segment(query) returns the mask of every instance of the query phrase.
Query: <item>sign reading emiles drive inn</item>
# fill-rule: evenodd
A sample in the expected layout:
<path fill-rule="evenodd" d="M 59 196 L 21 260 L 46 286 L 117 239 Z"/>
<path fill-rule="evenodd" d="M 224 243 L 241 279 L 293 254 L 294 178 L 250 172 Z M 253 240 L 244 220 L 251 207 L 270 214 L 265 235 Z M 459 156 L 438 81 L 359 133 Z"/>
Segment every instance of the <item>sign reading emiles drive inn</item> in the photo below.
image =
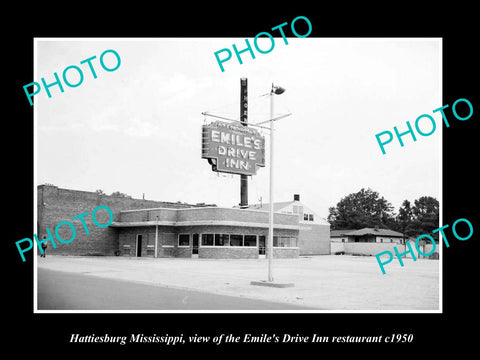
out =
<path fill-rule="evenodd" d="M 255 175 L 257 166 L 265 167 L 265 140 L 256 129 L 241 125 L 237 125 L 219 121 L 210 124 L 202 126 L 202 158 L 208 159 L 213 171 L 244 175 Z"/>

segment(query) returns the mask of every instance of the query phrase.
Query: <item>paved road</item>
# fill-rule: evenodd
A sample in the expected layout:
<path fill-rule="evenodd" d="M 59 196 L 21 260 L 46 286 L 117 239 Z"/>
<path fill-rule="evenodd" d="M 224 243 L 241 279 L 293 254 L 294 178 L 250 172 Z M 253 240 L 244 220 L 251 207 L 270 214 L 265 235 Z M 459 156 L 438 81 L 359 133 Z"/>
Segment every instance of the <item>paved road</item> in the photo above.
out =
<path fill-rule="evenodd" d="M 56 271 L 38 268 L 38 310 L 308 310 L 309 308 L 286 304 L 229 296 L 151 285 L 128 281 L 108 279 L 89 275 Z"/>

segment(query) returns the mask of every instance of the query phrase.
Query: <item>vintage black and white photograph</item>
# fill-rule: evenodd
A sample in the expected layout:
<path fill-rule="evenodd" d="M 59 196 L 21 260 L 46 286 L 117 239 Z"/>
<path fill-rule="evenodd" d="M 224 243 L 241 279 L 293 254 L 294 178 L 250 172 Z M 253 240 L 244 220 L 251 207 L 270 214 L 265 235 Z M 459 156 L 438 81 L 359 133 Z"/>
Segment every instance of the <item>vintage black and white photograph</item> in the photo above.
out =
<path fill-rule="evenodd" d="M 442 109 L 442 39 L 437 37 L 411 38 L 407 37 L 321 38 L 307 36 L 308 24 L 300 17 L 296 34 L 285 27 L 285 38 L 272 31 L 255 38 L 35 38 L 34 79 L 26 89 L 25 106 L 34 103 L 34 166 L 35 230 L 39 245 L 33 244 L 35 312 L 156 312 L 191 313 L 214 312 L 279 313 L 405 312 L 442 313 L 442 255 L 441 236 L 442 182 L 442 132 L 448 131 L 443 113 L 451 124 L 469 115 L 470 103 L 465 99 Z M 469 223 L 455 223 L 458 237 L 468 237 Z M 451 222 L 447 235 L 453 239 Z"/>

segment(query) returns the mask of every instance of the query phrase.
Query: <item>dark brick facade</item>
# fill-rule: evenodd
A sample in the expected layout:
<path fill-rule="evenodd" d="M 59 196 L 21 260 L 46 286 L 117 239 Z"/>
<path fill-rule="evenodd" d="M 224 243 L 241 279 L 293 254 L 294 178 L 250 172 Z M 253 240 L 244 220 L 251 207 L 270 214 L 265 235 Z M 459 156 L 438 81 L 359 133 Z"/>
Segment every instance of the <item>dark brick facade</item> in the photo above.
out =
<path fill-rule="evenodd" d="M 245 225 L 194 225 L 190 224 L 200 221 L 210 221 L 211 217 L 216 215 L 217 211 L 211 212 L 212 208 L 184 210 L 154 209 L 147 210 L 122 212 L 120 218 L 129 222 L 120 222 L 116 224 L 119 234 L 119 248 L 122 256 L 141 256 L 154 257 L 156 229 L 155 225 L 147 226 L 142 224 L 157 216 L 161 219 L 175 222 L 179 224 L 189 221 L 190 225 L 176 226 L 158 225 L 157 257 L 176 257 L 191 258 L 193 254 L 193 238 L 195 233 L 198 237 L 198 258 L 216 258 L 223 259 L 232 258 L 253 259 L 259 258 L 259 244 L 258 237 L 256 246 L 203 246 L 201 242 L 202 234 L 208 233 L 225 234 L 242 234 L 268 237 L 268 227 L 247 226 L 255 220 L 265 220 L 262 213 L 237 209 L 216 209 L 221 216 L 219 221 L 226 221 L 229 213 L 238 223 L 245 221 Z M 299 248 L 274 248 L 274 258 L 293 258 L 299 256 Z M 285 236 L 298 238 L 298 229 L 282 229 L 274 228 L 274 236 Z M 294 228 L 296 217 L 290 215 L 278 214 L 280 219 Z M 188 235 L 188 246 L 179 246 L 178 238 L 180 234 Z M 139 246 L 138 236 L 141 236 L 141 241 Z M 205 218 L 204 213 L 210 214 Z"/>
<path fill-rule="evenodd" d="M 51 232 L 56 249 L 49 240 L 47 254 L 83 256 L 101 255 L 106 256 L 176 257 L 187 258 L 194 256 L 201 258 L 256 258 L 265 253 L 264 246 L 259 241 L 268 238 L 268 211 L 232 208 L 219 208 L 214 205 L 174 203 L 97 194 L 92 192 L 64 189 L 51 185 L 39 185 L 37 189 L 37 233 L 40 240 L 47 235 L 47 228 Z M 281 244 L 273 249 L 273 257 L 278 258 L 294 258 L 304 254 L 313 254 L 330 253 L 329 227 L 300 223 L 297 215 L 289 213 L 274 213 L 274 236 L 285 239 L 292 245 Z M 242 247 L 235 244 L 219 246 L 202 242 L 202 234 L 252 235 L 256 241 L 255 247 L 251 237 Z M 105 208 L 99 208 L 95 215 L 95 219 L 100 226 L 96 225 L 92 216 L 95 209 L 104 205 L 111 210 L 111 216 Z M 71 242 L 62 243 L 59 239 L 67 241 L 74 237 L 69 222 L 74 227 L 75 237 Z M 183 233 L 182 244 L 179 243 L 179 235 Z"/>
<path fill-rule="evenodd" d="M 175 203 L 102 195 L 92 192 L 64 189 L 49 185 L 39 185 L 37 189 L 37 235 L 40 240 L 47 235 L 46 228 L 50 229 L 57 247 L 53 247 L 52 243 L 48 242 L 47 254 L 76 255 L 114 255 L 119 248 L 118 230 L 112 227 L 102 228 L 95 225 L 92 218 L 92 211 L 100 205 L 106 205 L 113 213 L 114 221 L 119 221 L 120 211 L 153 207 L 180 208 L 195 206 L 181 203 Z M 76 232 L 74 240 L 67 244 L 63 244 L 55 238 L 55 228 L 61 221 L 68 221 L 74 225 Z M 72 238 L 72 231 L 68 225 L 59 226 L 58 234 L 66 240 Z M 107 224 L 110 215 L 104 210 L 99 210 L 96 215 L 97 221 L 101 224 Z M 75 220 L 71 219 L 85 212 L 89 212 L 83 218 L 90 234 L 87 235 L 80 218 Z"/>

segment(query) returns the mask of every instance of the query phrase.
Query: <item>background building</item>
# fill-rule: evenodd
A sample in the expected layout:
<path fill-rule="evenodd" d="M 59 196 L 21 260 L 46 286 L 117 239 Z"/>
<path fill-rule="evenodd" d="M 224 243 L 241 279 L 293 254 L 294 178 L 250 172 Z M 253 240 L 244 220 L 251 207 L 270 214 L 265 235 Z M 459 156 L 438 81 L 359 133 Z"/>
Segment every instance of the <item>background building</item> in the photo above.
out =
<path fill-rule="evenodd" d="M 298 216 L 299 232 L 299 237 L 298 239 L 300 255 L 313 255 L 330 254 L 330 241 L 325 240 L 330 237 L 330 225 L 326 220 L 321 218 L 310 208 L 302 202 L 300 200 L 300 194 L 295 194 L 292 201 L 274 203 L 274 212 L 285 214 L 294 214 Z M 251 204 L 250 209 L 254 209 L 268 211 L 269 207 L 269 203 L 252 205 Z"/>
<path fill-rule="evenodd" d="M 384 251 L 391 251 L 393 254 L 395 246 L 399 252 L 404 253 L 409 249 L 405 242 L 409 242 L 411 247 L 414 251 L 416 258 L 424 258 L 439 259 L 439 246 L 433 246 L 430 241 L 419 240 L 418 245 L 423 254 L 433 253 L 426 257 L 416 250 L 415 244 L 416 238 L 408 238 L 404 241 L 403 234 L 389 229 L 375 228 L 363 228 L 358 230 L 333 230 L 330 232 L 331 240 L 331 254 L 339 254 L 362 255 L 373 256 Z M 408 252 L 404 257 L 412 258 L 412 255 Z"/>
<path fill-rule="evenodd" d="M 336 254 L 376 255 L 379 252 L 388 250 L 392 251 L 395 246 L 399 249 L 398 245 L 402 244 L 403 234 L 389 229 L 379 228 L 363 228 L 358 230 L 332 230 L 330 235 L 331 237 L 331 253 Z"/>

